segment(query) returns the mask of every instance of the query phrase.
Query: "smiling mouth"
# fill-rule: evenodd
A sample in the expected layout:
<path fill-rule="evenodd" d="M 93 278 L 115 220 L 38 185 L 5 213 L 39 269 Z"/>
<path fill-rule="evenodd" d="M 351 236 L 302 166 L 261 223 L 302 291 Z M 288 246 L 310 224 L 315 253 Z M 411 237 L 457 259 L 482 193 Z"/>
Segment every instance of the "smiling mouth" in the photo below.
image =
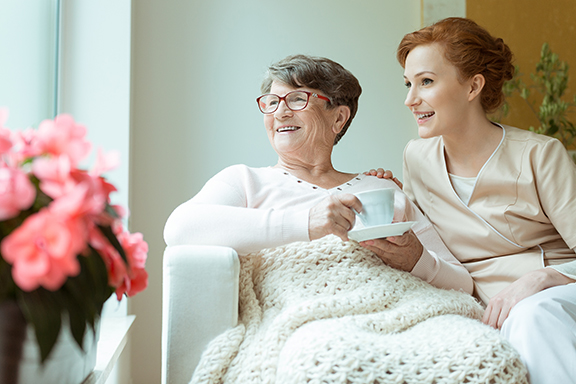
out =
<path fill-rule="evenodd" d="M 281 127 L 277 129 L 278 134 L 279 133 L 295 131 L 300 129 L 300 127 L 294 126 L 287 126 L 285 127 Z"/>
<path fill-rule="evenodd" d="M 428 112 L 430 113 L 425 113 L 421 114 L 419 113 L 415 114 L 417 119 L 422 120 L 422 119 L 426 119 L 431 117 L 436 114 L 434 113 L 436 112 Z"/>

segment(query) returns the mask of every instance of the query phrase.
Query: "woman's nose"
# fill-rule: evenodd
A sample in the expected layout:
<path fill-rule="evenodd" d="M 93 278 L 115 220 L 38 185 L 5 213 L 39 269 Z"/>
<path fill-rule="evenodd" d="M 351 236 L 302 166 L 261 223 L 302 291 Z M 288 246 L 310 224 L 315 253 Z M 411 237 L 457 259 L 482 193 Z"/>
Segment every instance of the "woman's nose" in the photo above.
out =
<path fill-rule="evenodd" d="M 294 112 L 288 108 L 285 100 L 280 100 L 278 106 L 277 110 L 274 113 L 275 117 L 279 118 L 291 115 Z"/>
<path fill-rule="evenodd" d="M 408 91 L 405 101 L 405 105 L 409 107 L 416 105 L 420 102 L 420 100 L 414 88 L 410 88 Z"/>

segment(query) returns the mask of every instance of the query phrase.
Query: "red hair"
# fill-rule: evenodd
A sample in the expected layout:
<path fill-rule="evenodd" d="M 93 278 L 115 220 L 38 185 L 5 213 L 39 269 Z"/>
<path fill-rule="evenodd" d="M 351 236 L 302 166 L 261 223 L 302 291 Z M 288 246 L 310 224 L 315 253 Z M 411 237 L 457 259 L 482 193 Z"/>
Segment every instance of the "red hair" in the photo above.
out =
<path fill-rule="evenodd" d="M 513 56 L 511 51 L 501 38 L 495 38 L 485 29 L 469 19 L 452 17 L 441 20 L 434 24 L 404 36 L 397 49 L 397 59 L 404 69 L 409 52 L 418 46 L 436 43 L 443 47 L 445 57 L 447 61 L 456 67 L 462 81 L 469 79 L 478 74 L 483 75 L 486 81 L 480 95 L 482 107 L 486 113 L 492 112 L 502 105 L 505 97 L 502 91 L 504 82 L 511 79 L 515 70 L 512 62 Z"/>

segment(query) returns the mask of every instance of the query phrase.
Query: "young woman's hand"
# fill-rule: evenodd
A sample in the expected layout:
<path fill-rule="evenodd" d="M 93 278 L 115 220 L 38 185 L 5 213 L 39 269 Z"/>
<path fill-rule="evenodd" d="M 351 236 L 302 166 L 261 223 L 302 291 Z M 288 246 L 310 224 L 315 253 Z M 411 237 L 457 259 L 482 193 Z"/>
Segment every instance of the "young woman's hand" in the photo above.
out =
<path fill-rule="evenodd" d="M 550 287 L 572 283 L 575 281 L 567 277 L 552 268 L 543 268 L 528 273 L 511 284 L 496 295 L 489 301 L 482 320 L 486 324 L 491 326 L 499 330 L 514 306 L 523 299 L 528 297 Z"/>
<path fill-rule="evenodd" d="M 377 169 L 372 169 L 369 171 L 365 172 L 366 175 L 375 176 L 379 178 L 390 179 L 392 179 L 399 187 L 401 189 L 403 188 L 403 184 L 395 177 L 393 175 L 392 171 L 388 170 L 384 170 L 383 168 L 379 168 Z"/>

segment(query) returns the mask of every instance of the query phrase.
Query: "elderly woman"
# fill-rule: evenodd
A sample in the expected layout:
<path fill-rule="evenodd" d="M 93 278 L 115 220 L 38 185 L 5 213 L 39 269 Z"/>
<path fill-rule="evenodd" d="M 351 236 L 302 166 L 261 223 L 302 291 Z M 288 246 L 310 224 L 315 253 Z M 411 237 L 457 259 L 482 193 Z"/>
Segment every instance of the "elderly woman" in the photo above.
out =
<path fill-rule="evenodd" d="M 471 383 L 525 383 L 525 371 L 513 349 L 501 340 L 498 333 L 479 321 L 483 310 L 470 294 L 472 283 L 468 272 L 452 257 L 427 220 L 392 181 L 364 175 L 344 173 L 334 169 L 331 160 L 332 149 L 346 132 L 356 112 L 361 89 L 356 78 L 340 65 L 328 59 L 298 55 L 289 57 L 271 66 L 262 85 L 263 94 L 257 100 L 271 144 L 278 155 L 277 165 L 258 169 L 236 164 L 211 178 L 195 197 L 179 206 L 170 216 L 165 228 L 165 240 L 168 245 L 188 244 L 232 246 L 240 254 L 239 323 L 210 342 L 194 372 L 192 383 L 302 383 L 315 382 L 336 383 L 359 382 L 366 383 L 429 382 L 460 383 L 464 377 Z M 395 188 L 394 221 L 416 221 L 410 232 L 388 237 L 389 248 L 379 257 L 348 238 L 349 231 L 355 228 L 355 211 L 362 211 L 362 204 L 352 193 L 380 188 Z"/>
<path fill-rule="evenodd" d="M 393 267 L 404 270 L 438 287 L 462 289 L 467 292 L 472 291 L 472 281 L 468 273 L 451 255 L 427 220 L 396 186 L 393 182 L 361 174 L 344 173 L 334 169 L 331 159 L 333 148 L 346 133 L 357 110 L 361 88 L 357 79 L 345 68 L 329 59 L 298 55 L 285 58 L 270 67 L 261 87 L 263 94 L 257 100 L 271 145 L 278 155 L 278 162 L 273 167 L 253 168 L 243 165 L 236 165 L 225 169 L 213 177 L 196 196 L 179 206 L 170 216 L 165 227 L 165 240 L 168 245 L 189 244 L 230 246 L 241 255 L 297 241 L 310 241 L 332 234 L 346 241 L 350 230 L 355 226 L 355 211 L 362 211 L 362 205 L 352 193 L 379 188 L 396 188 L 394 221 L 418 221 L 411 231 L 402 236 L 387 238 L 394 246 L 395 257 L 382 254 L 382 259 Z"/>

